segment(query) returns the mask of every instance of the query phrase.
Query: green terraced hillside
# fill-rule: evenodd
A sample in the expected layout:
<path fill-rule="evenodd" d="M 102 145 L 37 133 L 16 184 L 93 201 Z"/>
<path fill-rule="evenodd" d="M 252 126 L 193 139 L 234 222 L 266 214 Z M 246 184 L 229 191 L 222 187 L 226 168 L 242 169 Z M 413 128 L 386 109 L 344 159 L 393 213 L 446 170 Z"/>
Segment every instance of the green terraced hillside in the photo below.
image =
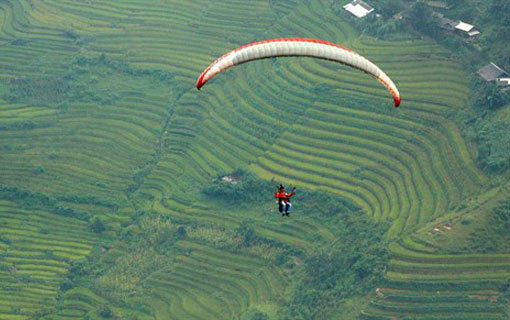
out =
<path fill-rule="evenodd" d="M 198 190 L 218 176 L 245 167 L 262 179 L 297 185 L 303 189 L 327 193 L 354 204 L 383 226 L 387 220 L 391 256 L 384 283 L 368 295 L 373 300 L 352 317 L 371 319 L 500 319 L 506 311 L 496 285 L 508 275 L 507 255 L 450 256 L 436 254 L 420 243 L 395 240 L 463 206 L 466 200 L 487 189 L 489 178 L 475 166 L 471 150 L 450 115 L 469 106 L 468 74 L 446 49 L 430 40 L 383 41 L 361 36 L 351 19 L 329 0 L 298 1 L 198 0 L 130 0 L 86 1 L 64 0 L 4 0 L 0 2 L 0 187 L 8 191 L 0 194 L 0 319 L 99 319 L 126 315 L 130 319 L 250 319 L 258 310 L 277 320 L 295 281 L 288 265 L 297 268 L 320 249 L 341 241 L 336 225 L 300 211 L 284 223 L 277 218 L 269 189 L 267 202 L 248 212 L 206 202 Z M 356 50 L 380 66 L 399 86 L 403 99 L 402 108 L 394 109 L 385 89 L 367 75 L 331 62 L 292 58 L 258 61 L 227 71 L 198 92 L 194 87 L 198 74 L 216 58 L 239 45 L 262 39 L 294 36 L 324 39 Z M 247 222 L 269 245 L 241 246 L 235 232 Z M 13 189 L 24 199 L 44 195 L 51 206 L 12 200 Z M 294 254 L 286 266 L 276 263 L 283 249 Z M 105 232 L 94 232 L 93 222 L 99 218 L 105 225 Z M 183 233 L 175 242 L 164 243 L 165 234 Z M 136 240 L 155 233 L 154 239 Z M 93 272 L 82 272 L 87 265 Z"/>
<path fill-rule="evenodd" d="M 0 294 L 0 319 L 25 319 L 34 314 L 43 314 L 54 309 L 60 284 L 71 263 L 83 258 L 90 253 L 92 247 L 97 240 L 97 236 L 90 232 L 86 223 L 76 219 L 63 217 L 51 212 L 47 212 L 36 210 L 25 210 L 15 203 L 3 199 L 0 203 L 1 212 L 0 221 L 1 230 L 0 247 L 0 275 L 1 279 Z"/>
<path fill-rule="evenodd" d="M 390 247 L 393 257 L 389 264 L 385 282 L 382 287 L 376 289 L 376 296 L 362 313 L 362 319 L 393 319 L 397 318 L 410 319 L 504 319 L 504 315 L 507 310 L 506 303 L 499 290 L 503 280 L 508 279 L 510 270 L 510 254 L 469 254 L 457 255 L 435 254 L 431 252 L 431 248 L 407 238 L 403 242 L 394 244 Z"/>

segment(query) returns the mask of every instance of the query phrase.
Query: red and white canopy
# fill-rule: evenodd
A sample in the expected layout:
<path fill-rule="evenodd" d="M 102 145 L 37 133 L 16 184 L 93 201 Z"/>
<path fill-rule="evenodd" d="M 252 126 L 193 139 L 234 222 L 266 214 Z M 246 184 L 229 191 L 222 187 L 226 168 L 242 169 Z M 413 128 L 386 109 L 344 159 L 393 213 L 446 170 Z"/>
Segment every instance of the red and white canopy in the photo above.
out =
<path fill-rule="evenodd" d="M 247 62 L 267 58 L 287 56 L 305 56 L 334 61 L 347 65 L 365 72 L 371 75 L 386 87 L 393 97 L 396 108 L 400 105 L 401 99 L 400 94 L 394 83 L 380 68 L 370 61 L 357 53 L 335 44 L 319 40 L 303 38 L 279 38 L 257 42 L 240 47 L 229 52 L 219 58 L 203 71 L 199 78 L 196 86 L 198 90 L 208 81 L 221 72 L 231 67 Z"/>

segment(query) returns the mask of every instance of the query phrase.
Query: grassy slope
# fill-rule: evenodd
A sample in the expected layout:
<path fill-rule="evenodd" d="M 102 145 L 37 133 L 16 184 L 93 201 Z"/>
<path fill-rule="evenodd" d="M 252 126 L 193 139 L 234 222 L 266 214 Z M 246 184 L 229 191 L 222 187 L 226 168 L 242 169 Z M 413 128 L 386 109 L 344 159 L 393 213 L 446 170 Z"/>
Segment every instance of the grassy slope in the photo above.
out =
<path fill-rule="evenodd" d="M 206 182 L 219 173 L 246 165 L 261 176 L 338 194 L 358 204 L 378 220 L 392 219 L 391 238 L 449 212 L 486 185 L 486 177 L 475 168 L 466 147 L 448 114 L 466 105 L 468 88 L 461 67 L 448 59 L 446 51 L 427 41 L 387 42 L 359 38 L 346 19 L 331 12 L 329 1 L 271 3 L 246 1 L 155 1 L 149 5 L 143 1 L 81 2 L 77 1 L 1 1 L 0 5 L 1 93 L 8 93 L 10 80 L 16 77 L 57 77 L 67 72 L 78 54 L 93 56 L 103 54 L 141 69 L 159 69 L 171 75 L 171 83 L 149 76 L 135 78 L 108 67 L 88 67 L 76 81 L 100 93 L 112 93 L 119 98 L 107 105 L 93 101 L 73 101 L 64 112 L 52 104 L 0 102 L 1 125 L 36 123 L 33 129 L 1 129 L 3 150 L 0 159 L 1 184 L 50 193 L 106 197 L 120 206 L 119 210 L 73 203 L 67 204 L 106 217 L 113 231 L 134 211 L 130 197 L 139 208 L 155 210 L 178 221 L 192 221 L 234 228 L 247 216 L 203 206 L 189 190 Z M 135 297 L 130 301 L 146 307 L 138 316 L 149 318 L 207 318 L 207 314 L 238 316 L 257 306 L 271 314 L 287 280 L 280 269 L 251 254 L 236 256 L 192 241 L 179 244 L 190 249 L 190 255 L 178 256 L 173 274 L 164 268 L 151 275 L 144 284 L 152 289 L 150 296 Z M 367 76 L 329 62 L 300 59 L 255 62 L 224 73 L 200 92 L 193 90 L 195 78 L 208 63 L 227 50 L 252 40 L 284 36 L 303 36 L 324 39 L 350 46 L 382 66 L 400 86 L 405 102 L 400 110 L 392 109 L 386 91 Z M 313 250 L 314 241 L 330 241 L 336 239 L 330 228 L 305 217 L 280 225 L 266 212 L 251 215 L 257 234 L 305 251 Z M 109 302 L 98 292 L 79 287 L 63 294 L 61 309 L 52 318 L 74 318 L 87 313 L 95 318 L 97 306 Z M 322 98 L 313 92 L 318 83 L 331 85 L 330 95 L 361 99 L 367 106 L 359 107 Z M 136 172 L 145 172 L 134 194 L 126 191 Z M 388 280 L 404 277 L 410 267 L 388 272 Z M 18 310 L 14 304 L 10 314 L 29 315 L 38 309 Z M 58 280 L 52 286 L 53 296 L 58 288 Z M 115 305 L 115 312 L 123 312 L 123 306 Z M 391 267 L 407 260 L 397 258 Z M 369 310 L 382 310 L 374 304 Z M 183 270 L 197 272 L 191 276 Z"/>
<path fill-rule="evenodd" d="M 26 210 L 21 208 L 16 203 L 1 200 L 0 204 L 1 212 L 0 220 L 1 232 L 0 253 L 2 253 L 0 260 L 0 276 L 2 284 L 0 288 L 0 318 L 9 319 L 24 319 L 35 313 L 52 311 L 56 302 L 59 285 L 72 262 L 83 258 L 90 253 L 92 247 L 97 240 L 97 236 L 89 231 L 87 223 L 71 218 L 62 217 L 50 212 L 46 212 L 38 210 Z"/>

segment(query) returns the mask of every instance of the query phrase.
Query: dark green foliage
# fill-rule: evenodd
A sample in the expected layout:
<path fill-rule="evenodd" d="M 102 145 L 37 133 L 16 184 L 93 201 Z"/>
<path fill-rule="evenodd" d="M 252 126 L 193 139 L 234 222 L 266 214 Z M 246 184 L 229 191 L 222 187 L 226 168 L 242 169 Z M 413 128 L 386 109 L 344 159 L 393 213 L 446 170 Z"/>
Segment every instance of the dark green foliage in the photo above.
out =
<path fill-rule="evenodd" d="M 492 83 L 488 83 L 478 78 L 474 85 L 474 90 L 472 91 L 474 107 L 478 109 L 477 111 L 482 112 L 488 109 L 494 110 L 499 108 L 507 104 L 510 104 L 510 93 L 502 91 L 496 84 Z"/>
<path fill-rule="evenodd" d="M 74 194 L 65 194 L 56 196 L 56 199 L 60 201 L 64 201 L 83 204 L 91 204 L 109 208 L 115 211 L 121 206 L 113 200 L 107 197 L 91 196 L 82 196 Z"/>
<path fill-rule="evenodd" d="M 106 305 L 100 305 L 102 306 L 98 307 L 97 312 L 102 318 L 108 319 L 113 318 L 113 311 Z"/>
<path fill-rule="evenodd" d="M 4 243 L 8 245 L 11 244 L 11 240 L 10 240 L 6 238 L 1 233 L 0 236 L 0 243 Z"/>
<path fill-rule="evenodd" d="M 12 122 L 0 125 L 0 130 L 30 130 L 32 129 L 49 127 L 53 124 L 53 122 L 49 121 L 40 121 L 36 122 L 29 120 L 24 120 L 22 121 L 16 122 Z"/>
<path fill-rule="evenodd" d="M 384 18 L 390 18 L 392 17 L 406 8 L 406 6 L 403 0 L 378 0 L 376 3 L 377 9 L 377 13 L 381 14 Z"/>
<path fill-rule="evenodd" d="M 269 320 L 268 315 L 260 311 L 254 311 L 250 316 L 249 320 Z"/>
<path fill-rule="evenodd" d="M 174 255 L 175 244 L 179 238 L 178 233 L 167 217 L 155 215 L 147 211 L 144 216 L 122 230 L 121 236 L 116 240 L 110 240 L 106 246 L 105 238 L 93 250 L 91 254 L 85 259 L 72 263 L 67 274 L 60 287 L 62 293 L 72 288 L 81 287 L 89 288 L 94 291 L 100 292 L 103 297 L 107 298 L 109 303 L 108 309 L 94 301 L 88 302 L 97 307 L 97 314 L 104 318 L 110 318 L 114 316 L 114 312 L 110 307 L 121 305 L 144 312 L 151 312 L 138 304 L 130 304 L 125 295 L 134 294 L 134 290 L 120 287 L 113 284 L 107 285 L 103 284 L 97 279 L 110 276 L 128 276 L 132 279 L 138 279 L 136 291 L 140 293 L 144 290 L 142 280 L 157 270 L 172 264 Z M 136 315 L 122 314 L 128 319 L 136 319 Z M 109 255 L 110 249 L 118 251 L 113 257 Z"/>
<path fill-rule="evenodd" d="M 501 283 L 499 287 L 499 289 L 508 301 L 509 298 L 510 300 L 510 279 L 507 279 Z"/>
<path fill-rule="evenodd" d="M 64 74 L 57 76 L 47 76 L 15 78 L 9 82 L 9 91 L 1 97 L 12 103 L 23 103 L 27 105 L 57 107 L 62 113 L 67 110 L 76 102 L 93 102 L 99 105 L 111 105 L 118 101 L 120 95 L 115 88 L 106 83 L 106 88 L 97 85 L 98 80 L 90 76 L 98 72 L 102 75 L 109 74 L 114 71 L 136 77 L 141 76 L 152 76 L 159 82 L 170 82 L 174 78 L 170 73 L 159 70 L 149 70 L 132 68 L 128 63 L 110 59 L 104 55 L 93 57 L 79 55 L 72 62 Z M 48 125 L 27 121 L 15 124 L 1 125 L 0 129 L 25 129 L 35 128 Z M 79 42 L 83 39 L 72 29 L 63 34 L 68 38 Z M 105 72 L 105 68 L 111 72 Z"/>
<path fill-rule="evenodd" d="M 500 172 L 510 168 L 510 119 L 506 119 L 502 120 L 497 120 L 493 122 L 487 122 L 485 126 L 482 129 L 480 134 L 479 155 L 480 162 L 482 166 L 496 172 Z"/>
<path fill-rule="evenodd" d="M 243 203 L 257 201 L 266 201 L 272 197 L 272 193 L 276 187 L 274 182 L 259 179 L 251 172 L 242 169 L 238 169 L 228 175 L 222 174 L 209 185 L 204 188 L 203 191 L 208 196 L 220 198 L 223 200 L 233 203 Z M 233 182 L 222 180 L 223 177 L 231 177 Z"/>
<path fill-rule="evenodd" d="M 309 215 L 328 217 L 342 213 L 343 214 L 349 213 L 354 214 L 361 209 L 353 203 L 330 193 L 315 191 L 311 191 L 305 189 L 296 194 L 296 201 L 294 201 L 294 210 L 299 210 Z"/>
<path fill-rule="evenodd" d="M 75 58 L 74 62 L 77 66 L 88 69 L 89 67 L 102 66 L 107 67 L 112 69 L 129 75 L 136 76 L 153 76 L 156 80 L 161 81 L 168 82 L 173 80 L 174 76 L 173 74 L 160 70 L 150 70 L 131 67 L 127 62 L 112 59 L 103 54 L 99 56 L 87 56 L 81 55 Z"/>
<path fill-rule="evenodd" d="M 491 26 L 490 32 L 484 42 L 484 50 L 499 66 L 508 71 L 510 70 L 510 52 L 508 49 L 508 44 L 510 40 L 510 34 L 508 31 L 508 27 L 510 24 L 510 3 L 506 0 L 492 0 L 489 9 L 485 18 L 486 24 Z"/>
<path fill-rule="evenodd" d="M 366 18 L 365 24 L 363 26 L 363 33 L 381 39 L 395 39 L 402 36 L 401 32 L 405 26 L 404 22 L 402 20 L 394 18 L 388 18 L 378 17 L 374 15 L 371 15 Z"/>
<path fill-rule="evenodd" d="M 287 263 L 289 259 L 295 256 L 303 256 L 304 253 L 300 250 L 292 247 L 286 244 L 278 242 L 274 240 L 268 239 L 264 237 L 257 234 L 251 223 L 244 221 L 234 232 L 235 237 L 242 240 L 242 245 L 230 248 L 231 251 L 236 251 L 244 249 L 254 245 L 261 244 L 265 244 L 271 247 L 280 249 L 279 253 L 276 258 L 274 262 L 278 265 L 283 265 Z"/>
<path fill-rule="evenodd" d="M 70 278 L 65 278 L 60 285 L 60 291 L 64 292 L 74 287 L 74 285 L 73 281 L 70 280 Z"/>
<path fill-rule="evenodd" d="M 95 185 L 102 188 L 106 188 L 108 187 L 108 183 L 102 180 L 100 180 L 96 182 Z"/>
<path fill-rule="evenodd" d="M 63 31 L 63 36 L 69 38 L 73 40 L 75 40 L 79 39 L 79 36 L 76 30 L 72 29 L 69 29 L 64 32 Z"/>
<path fill-rule="evenodd" d="M 240 227 L 238 227 L 235 231 L 236 236 L 240 237 L 243 241 L 244 246 L 247 247 L 255 243 L 262 241 L 262 237 L 261 239 L 255 232 L 255 231 L 252 226 L 245 222 L 246 223 L 242 223 Z"/>
<path fill-rule="evenodd" d="M 383 0 L 376 3 L 376 10 L 377 14 L 371 14 L 365 17 L 360 21 L 356 21 L 359 25 L 359 29 L 363 30 L 365 34 L 376 37 L 380 39 L 396 39 L 403 36 L 408 37 L 410 35 L 404 35 L 405 25 L 405 21 L 394 16 L 403 11 L 406 7 L 402 0 Z"/>
<path fill-rule="evenodd" d="M 181 239 L 185 238 L 187 233 L 186 234 L 186 230 L 185 227 L 181 226 L 179 228 L 178 226 L 177 233 L 178 237 Z"/>
<path fill-rule="evenodd" d="M 478 116 L 470 116 L 461 123 L 464 133 L 468 138 L 477 143 L 478 151 L 478 162 L 481 168 L 490 173 L 500 173 L 510 168 L 510 148 L 507 147 L 510 145 L 510 118 L 504 118 L 496 119 L 486 114 Z"/>
<path fill-rule="evenodd" d="M 409 18 L 409 22 L 414 29 L 426 35 L 433 37 L 437 35 L 439 30 L 437 20 L 432 14 L 431 8 L 427 5 L 425 1 L 417 1 L 408 11 Z"/>
<path fill-rule="evenodd" d="M 507 199 L 500 202 L 498 206 L 494 207 L 491 211 L 488 218 L 487 226 L 475 229 L 475 232 L 470 235 L 472 250 L 476 252 L 498 252 L 503 248 L 508 249 L 510 246 L 510 200 Z"/>
<path fill-rule="evenodd" d="M 471 224 L 471 220 L 468 218 L 464 218 L 461 222 L 461 224 L 465 225 L 469 225 Z"/>
<path fill-rule="evenodd" d="M 473 110 L 469 111 L 460 112 L 456 115 L 460 120 L 460 125 L 465 136 L 477 144 L 478 150 L 478 162 L 480 167 L 489 173 L 500 173 L 510 168 L 510 135 L 510 118 L 506 117 L 499 118 L 497 115 L 498 109 L 505 105 L 510 104 L 510 92 L 503 92 L 494 84 L 477 79 L 472 89 L 471 98 L 474 106 Z"/>
<path fill-rule="evenodd" d="M 24 46 L 28 44 L 29 43 L 28 40 L 20 38 L 17 38 L 13 40 L 9 43 L 12 45 L 19 46 Z"/>
<path fill-rule="evenodd" d="M 14 314 L 20 314 L 21 312 L 21 307 L 17 306 L 11 306 L 10 308 L 10 312 Z"/>
<path fill-rule="evenodd" d="M 10 91 L 3 98 L 10 102 L 43 105 L 49 105 L 53 103 L 61 103 L 67 99 L 67 95 L 70 91 L 71 85 L 69 81 L 63 77 L 39 77 L 37 78 L 23 78 L 15 79 L 10 81 Z"/>
<path fill-rule="evenodd" d="M 83 260 L 77 261 L 72 263 L 67 273 L 67 277 L 62 283 L 66 289 L 67 290 L 74 287 L 76 282 L 83 276 L 88 274 L 92 268 L 89 262 L 89 260 Z"/>
<path fill-rule="evenodd" d="M 224 200 L 238 205 L 243 204 L 252 206 L 253 202 L 268 203 L 266 202 L 274 198 L 274 193 L 278 184 L 273 181 L 263 180 L 256 177 L 252 172 L 242 169 L 238 169 L 230 174 L 222 174 L 209 185 L 202 190 L 206 195 Z M 328 193 L 297 188 L 296 195 L 292 200 L 295 210 L 299 210 L 309 215 L 315 215 L 327 217 L 343 212 L 352 212 L 360 210 L 355 204 L 332 194 Z M 221 179 L 227 177 L 234 180 L 230 182 Z M 291 187 L 287 186 L 287 192 L 290 192 Z"/>
<path fill-rule="evenodd" d="M 44 210 L 64 216 L 77 218 L 78 219 L 88 221 L 89 215 L 87 212 L 78 210 L 71 208 L 62 206 L 58 204 L 58 199 L 42 193 L 33 191 L 29 191 L 16 187 L 0 186 L 0 199 L 10 200 L 19 204 L 22 208 L 29 209 L 35 209 Z"/>
<path fill-rule="evenodd" d="M 105 223 L 99 218 L 97 217 L 96 216 L 90 226 L 90 228 L 93 232 L 97 233 L 101 233 L 105 231 L 106 230 L 106 226 Z"/>
<path fill-rule="evenodd" d="M 40 174 L 45 173 L 45 171 L 44 167 L 40 166 L 39 166 L 35 168 L 34 171 L 35 174 Z"/>
<path fill-rule="evenodd" d="M 129 185 L 126 191 L 130 193 L 132 193 L 136 191 L 140 186 L 143 182 L 145 178 L 151 171 L 151 167 L 145 167 L 140 169 L 132 176 L 133 182 L 133 183 Z"/>
<path fill-rule="evenodd" d="M 304 263 L 295 276 L 297 283 L 283 311 L 284 319 L 317 319 L 323 317 L 331 306 L 344 299 L 357 295 L 365 294 L 383 280 L 385 267 L 389 258 L 389 254 L 385 246 L 384 235 L 386 230 L 385 226 L 377 225 L 369 218 L 362 214 L 344 214 L 331 221 L 331 225 L 339 226 L 336 231 L 341 241 L 325 247 L 305 259 Z"/>
<path fill-rule="evenodd" d="M 501 202 L 501 204 L 494 208 L 491 213 L 489 221 L 490 225 L 493 226 L 494 234 L 502 236 L 510 237 L 510 232 L 509 234 L 510 226 L 510 198 Z"/>

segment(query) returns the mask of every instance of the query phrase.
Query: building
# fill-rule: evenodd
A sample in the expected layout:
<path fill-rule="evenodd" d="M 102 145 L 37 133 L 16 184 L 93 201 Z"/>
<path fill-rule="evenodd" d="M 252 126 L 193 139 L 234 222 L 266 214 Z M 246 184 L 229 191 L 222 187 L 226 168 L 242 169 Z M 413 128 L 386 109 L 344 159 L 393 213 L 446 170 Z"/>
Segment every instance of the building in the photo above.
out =
<path fill-rule="evenodd" d="M 510 76 L 506 71 L 502 69 L 492 62 L 491 63 L 478 70 L 477 72 L 484 80 L 488 82 L 495 81 L 499 78 L 507 78 Z"/>
<path fill-rule="evenodd" d="M 510 77 L 501 77 L 503 78 L 499 78 L 496 80 L 496 84 L 499 88 L 500 87 L 505 91 L 510 90 Z"/>
<path fill-rule="evenodd" d="M 363 1 L 361 0 L 353 0 L 352 2 L 347 4 L 343 8 L 350 13 L 358 18 L 361 18 L 369 14 L 374 11 L 374 8 L 369 5 Z"/>
<path fill-rule="evenodd" d="M 503 78 L 498 78 L 496 81 L 499 86 L 510 86 L 510 77 L 501 77 Z"/>
<path fill-rule="evenodd" d="M 442 29 L 447 31 L 451 31 L 455 33 L 463 36 L 467 38 L 473 38 L 480 34 L 480 31 L 476 29 L 473 25 L 460 21 L 454 21 L 445 17 L 440 13 L 432 13 L 438 20 L 438 26 Z"/>
<path fill-rule="evenodd" d="M 485 81 L 489 82 L 493 82 L 499 87 L 506 88 L 504 89 L 510 88 L 510 74 L 493 63 L 491 63 L 478 70 L 478 75 L 480 75 Z"/>
<path fill-rule="evenodd" d="M 460 21 L 458 21 L 454 27 L 457 32 L 464 36 L 469 37 L 474 37 L 480 34 L 481 33 L 477 30 L 475 28 L 473 25 Z"/>

